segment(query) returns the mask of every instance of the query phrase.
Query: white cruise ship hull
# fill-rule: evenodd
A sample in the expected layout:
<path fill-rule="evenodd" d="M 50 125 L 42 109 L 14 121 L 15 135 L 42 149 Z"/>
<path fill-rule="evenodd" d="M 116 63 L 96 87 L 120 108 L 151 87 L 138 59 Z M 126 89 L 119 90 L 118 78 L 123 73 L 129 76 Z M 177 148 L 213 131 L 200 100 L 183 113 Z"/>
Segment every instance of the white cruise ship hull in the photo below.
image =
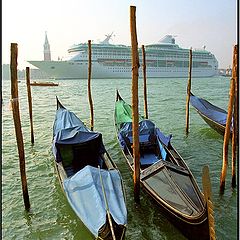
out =
<path fill-rule="evenodd" d="M 51 78 L 58 79 L 88 79 L 88 62 L 57 61 L 29 61 L 29 63 L 33 65 L 50 76 Z M 115 78 L 131 78 L 132 74 L 131 67 L 120 67 L 104 66 L 96 62 L 92 62 L 92 73 L 91 77 L 94 79 Z M 180 67 L 182 68 L 174 67 L 147 67 L 146 69 L 148 78 L 165 78 L 188 77 L 188 67 Z M 217 74 L 217 70 L 210 68 L 211 69 L 201 68 L 192 68 L 192 77 L 211 77 Z M 139 71 L 139 77 L 142 77 L 142 69 L 140 66 Z"/>

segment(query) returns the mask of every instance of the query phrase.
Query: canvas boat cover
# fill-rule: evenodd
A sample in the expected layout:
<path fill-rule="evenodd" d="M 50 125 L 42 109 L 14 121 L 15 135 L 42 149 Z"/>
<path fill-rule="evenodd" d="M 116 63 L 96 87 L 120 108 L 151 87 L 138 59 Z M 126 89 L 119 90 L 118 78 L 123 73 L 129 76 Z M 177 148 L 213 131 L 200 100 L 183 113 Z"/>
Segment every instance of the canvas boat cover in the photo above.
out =
<path fill-rule="evenodd" d="M 155 134 L 155 125 L 152 121 L 148 120 L 143 120 L 139 122 L 139 136 L 149 135 L 151 134 Z M 124 123 L 123 123 L 121 128 L 120 131 L 120 132 L 126 136 L 131 138 L 132 136 L 132 122 L 126 122 Z"/>
<path fill-rule="evenodd" d="M 81 220 L 97 238 L 98 231 L 106 221 L 106 205 L 104 201 L 102 186 L 100 180 L 100 175 L 99 171 L 100 169 L 110 213 L 114 220 L 118 224 L 126 224 L 127 220 L 127 212 L 122 187 L 122 182 L 120 174 L 117 170 L 103 170 L 86 164 L 83 168 L 70 177 L 65 179 L 63 185 L 68 201 L 73 209 Z M 74 113 L 62 107 L 57 110 L 53 130 L 53 151 L 56 161 L 61 161 L 59 154 L 59 146 L 65 146 L 73 145 L 70 147 L 78 146 L 91 147 L 90 151 L 99 151 L 99 154 L 104 153 L 105 149 L 102 141 L 102 137 L 100 133 L 90 131 Z M 90 159 L 91 152 L 86 156 Z"/>
<path fill-rule="evenodd" d="M 115 122 L 118 128 L 119 129 L 122 124 L 128 122 L 132 122 L 132 110 L 131 106 L 124 101 L 122 100 L 120 100 L 115 103 Z M 143 120 L 143 119 L 139 114 L 139 121 Z"/>
<path fill-rule="evenodd" d="M 99 230 L 106 221 L 106 206 L 103 193 L 100 177 L 99 169 L 91 166 L 86 166 L 72 177 L 65 180 L 64 183 L 64 189 L 66 193 L 68 201 L 76 213 L 82 221 L 93 234 L 96 238 Z M 127 211 L 124 196 L 123 197 L 121 178 L 119 172 L 116 170 L 111 170 L 109 171 L 101 169 L 101 174 L 103 181 L 106 194 L 107 201 L 110 213 L 116 223 L 123 225 L 127 223 Z"/>
<path fill-rule="evenodd" d="M 122 149 L 126 149 L 127 145 L 126 140 L 130 142 L 131 143 L 133 143 L 132 128 L 132 109 L 130 105 L 128 104 L 123 100 L 120 100 L 116 102 L 115 107 L 115 122 L 119 130 L 118 135 L 119 142 Z M 139 143 L 142 144 L 149 143 L 154 136 L 162 142 L 158 141 L 163 159 L 166 159 L 166 152 L 161 143 L 161 142 L 167 146 L 171 143 L 170 142 L 172 135 L 166 136 L 157 128 L 156 128 L 154 123 L 152 121 L 142 118 L 139 114 Z"/>
<path fill-rule="evenodd" d="M 53 129 L 53 136 L 55 136 L 57 132 L 63 129 L 73 128 L 78 127 L 80 131 L 90 132 L 90 130 L 86 127 L 84 125 L 82 121 L 72 112 L 64 108 L 59 108 L 56 112 L 54 124 Z"/>
<path fill-rule="evenodd" d="M 151 138 L 154 138 L 154 135 L 158 141 L 162 158 L 164 161 L 166 158 L 167 154 L 162 144 L 162 143 L 168 147 L 169 146 L 172 135 L 166 136 L 161 132 L 159 128 L 156 128 L 154 123 L 152 121 L 148 120 L 143 120 L 139 122 L 139 143 L 144 145 L 145 144 L 151 143 Z M 127 122 L 122 125 L 122 127 L 119 132 L 118 137 L 120 144 L 120 145 L 123 150 L 127 148 L 126 137 L 132 145 L 133 142 L 132 129 L 132 124 L 131 122 Z"/>
<path fill-rule="evenodd" d="M 99 138 L 101 138 L 101 134 L 97 132 L 90 131 L 88 128 L 84 126 L 83 122 L 72 112 L 64 108 L 61 108 L 57 110 L 54 124 L 53 129 L 53 137 L 54 135 L 53 143 L 53 153 L 57 162 L 61 161 L 61 160 L 57 151 L 57 146 L 60 145 L 71 145 L 85 143 L 93 141 Z M 104 153 L 105 149 L 103 143 L 101 143 L 101 145 L 99 149 L 99 153 Z M 102 142 L 102 139 L 98 140 Z"/>
<path fill-rule="evenodd" d="M 190 98 L 190 102 L 192 106 L 198 110 L 198 111 L 212 120 L 222 125 L 226 125 L 227 116 L 227 112 L 224 110 L 212 104 L 206 100 L 197 97 L 193 95 L 191 95 Z"/>

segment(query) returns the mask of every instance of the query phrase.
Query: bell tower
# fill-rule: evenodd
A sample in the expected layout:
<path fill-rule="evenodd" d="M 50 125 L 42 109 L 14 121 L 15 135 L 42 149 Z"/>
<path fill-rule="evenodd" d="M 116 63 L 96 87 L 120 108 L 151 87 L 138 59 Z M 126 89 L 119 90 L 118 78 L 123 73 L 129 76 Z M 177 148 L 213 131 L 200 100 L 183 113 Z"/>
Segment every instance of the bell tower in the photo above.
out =
<path fill-rule="evenodd" d="M 45 36 L 44 51 L 44 61 L 51 61 L 51 56 L 50 45 L 48 41 L 47 34 L 47 32 L 45 32 Z"/>

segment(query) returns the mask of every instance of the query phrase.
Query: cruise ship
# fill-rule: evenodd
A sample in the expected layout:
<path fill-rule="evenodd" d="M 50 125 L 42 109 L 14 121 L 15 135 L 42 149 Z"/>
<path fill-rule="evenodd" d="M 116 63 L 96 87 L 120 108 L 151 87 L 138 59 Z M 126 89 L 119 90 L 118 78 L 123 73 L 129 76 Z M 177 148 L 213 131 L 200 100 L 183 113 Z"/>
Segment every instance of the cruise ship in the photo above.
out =
<path fill-rule="evenodd" d="M 188 77 L 189 68 L 189 49 L 180 48 L 175 42 L 175 36 L 167 35 L 157 43 L 153 44 L 145 45 L 146 67 L 146 73 L 148 78 Z M 102 43 L 91 43 L 92 59 L 92 78 L 131 78 L 132 67 L 131 58 L 131 46 L 111 44 L 110 41 L 112 34 L 108 34 Z M 88 76 L 88 43 L 81 43 L 72 46 L 68 50 L 69 55 L 66 59 L 58 61 L 53 61 L 50 59 L 46 59 L 43 61 L 27 61 L 47 74 L 52 78 L 57 79 L 86 79 Z M 192 77 L 210 77 L 216 75 L 218 72 L 218 63 L 214 55 L 203 47 L 203 49 L 196 49 L 192 51 Z M 139 59 L 140 63 L 139 72 L 139 77 L 142 77 L 142 51 L 139 47 Z"/>

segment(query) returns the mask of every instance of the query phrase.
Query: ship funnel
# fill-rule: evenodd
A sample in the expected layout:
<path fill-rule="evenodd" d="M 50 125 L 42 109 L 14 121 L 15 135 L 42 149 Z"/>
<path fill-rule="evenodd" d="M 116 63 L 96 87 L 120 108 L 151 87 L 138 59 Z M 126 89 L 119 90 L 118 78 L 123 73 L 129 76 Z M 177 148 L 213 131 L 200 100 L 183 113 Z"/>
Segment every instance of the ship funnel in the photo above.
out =
<path fill-rule="evenodd" d="M 160 38 L 159 43 L 176 44 L 175 43 L 175 38 L 173 38 L 177 36 L 169 35 L 167 35 L 165 36 L 161 39 Z"/>

